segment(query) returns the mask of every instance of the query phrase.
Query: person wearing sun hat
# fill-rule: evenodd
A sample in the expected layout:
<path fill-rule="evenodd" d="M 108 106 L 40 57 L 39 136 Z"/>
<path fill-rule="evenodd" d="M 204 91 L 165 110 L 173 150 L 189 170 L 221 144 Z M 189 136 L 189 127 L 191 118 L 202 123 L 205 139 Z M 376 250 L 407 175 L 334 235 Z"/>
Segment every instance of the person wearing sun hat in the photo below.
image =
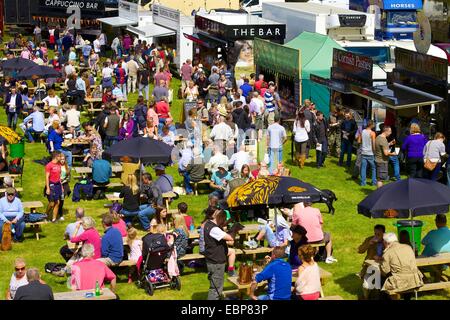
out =
<path fill-rule="evenodd" d="M 213 173 L 211 177 L 210 187 L 215 190 L 211 193 L 219 198 L 219 199 L 223 199 L 224 198 L 224 194 L 229 181 L 233 179 L 231 174 L 224 165 L 218 165 L 218 170 Z"/>

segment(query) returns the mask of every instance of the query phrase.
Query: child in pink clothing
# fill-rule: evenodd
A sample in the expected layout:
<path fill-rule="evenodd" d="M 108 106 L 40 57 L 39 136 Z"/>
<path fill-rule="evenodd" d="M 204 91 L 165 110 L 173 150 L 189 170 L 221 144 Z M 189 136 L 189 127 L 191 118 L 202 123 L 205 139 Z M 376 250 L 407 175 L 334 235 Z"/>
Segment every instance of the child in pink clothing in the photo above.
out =
<path fill-rule="evenodd" d="M 113 219 L 113 223 L 112 227 L 118 229 L 123 237 L 127 237 L 127 228 L 126 224 L 123 219 L 121 219 L 118 213 L 114 211 L 111 212 Z"/>

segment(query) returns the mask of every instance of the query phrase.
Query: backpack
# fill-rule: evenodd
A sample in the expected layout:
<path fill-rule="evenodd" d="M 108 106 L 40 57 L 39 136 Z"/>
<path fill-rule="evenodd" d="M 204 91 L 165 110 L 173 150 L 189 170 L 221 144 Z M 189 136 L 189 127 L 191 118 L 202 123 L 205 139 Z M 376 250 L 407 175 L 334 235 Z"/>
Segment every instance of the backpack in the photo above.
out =
<path fill-rule="evenodd" d="M 25 216 L 24 221 L 25 219 L 25 223 L 34 223 L 44 221 L 48 218 L 47 214 L 37 213 L 31 213 L 23 215 Z"/>
<path fill-rule="evenodd" d="M 22 174 L 22 158 L 14 158 L 14 159 L 10 161 L 9 168 L 8 166 L 9 173 L 14 174 Z"/>

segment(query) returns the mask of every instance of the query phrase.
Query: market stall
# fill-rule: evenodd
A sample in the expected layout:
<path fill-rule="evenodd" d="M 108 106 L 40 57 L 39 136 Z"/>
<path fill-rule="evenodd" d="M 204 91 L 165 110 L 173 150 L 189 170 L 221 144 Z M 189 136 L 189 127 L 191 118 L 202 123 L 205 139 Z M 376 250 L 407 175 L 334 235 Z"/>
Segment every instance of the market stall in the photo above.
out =
<path fill-rule="evenodd" d="M 253 40 L 257 38 L 269 40 L 276 43 L 283 44 L 286 32 L 286 26 L 280 23 L 243 13 L 218 12 L 210 13 L 200 11 L 195 14 L 195 27 L 197 32 L 191 34 L 187 33 L 184 34 L 186 38 L 194 42 L 194 61 L 201 62 L 208 70 L 216 60 L 220 60 L 225 61 L 233 73 L 237 76 L 243 73 L 247 75 L 254 71 L 254 47 Z"/>

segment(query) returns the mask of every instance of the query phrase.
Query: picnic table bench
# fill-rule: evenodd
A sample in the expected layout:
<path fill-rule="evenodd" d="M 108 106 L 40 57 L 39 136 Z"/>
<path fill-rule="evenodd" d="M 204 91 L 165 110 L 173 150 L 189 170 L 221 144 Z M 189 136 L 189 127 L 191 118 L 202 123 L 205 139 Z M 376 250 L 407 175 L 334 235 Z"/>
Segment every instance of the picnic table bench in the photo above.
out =
<path fill-rule="evenodd" d="M 82 176 L 86 176 L 88 174 L 92 174 L 92 168 L 88 167 L 73 167 L 76 173 Z M 120 165 L 112 165 L 111 167 L 113 175 L 117 175 L 119 173 L 123 172 L 122 166 Z"/>
<path fill-rule="evenodd" d="M 191 181 L 190 183 L 193 187 L 194 193 L 195 191 L 195 195 L 198 195 L 198 186 L 201 185 L 205 185 L 209 186 L 212 181 L 209 179 L 203 179 L 203 180 L 196 182 Z"/>
<path fill-rule="evenodd" d="M 24 210 L 29 208 L 30 212 L 29 213 L 35 213 L 38 208 L 43 208 L 44 204 L 40 201 L 30 201 L 26 202 L 22 202 L 22 206 Z M 37 222 L 31 223 L 26 223 L 26 226 L 28 226 L 32 228 L 35 234 L 37 240 L 40 240 L 39 233 L 42 232 L 41 225 L 46 224 L 49 222 L 46 220 L 44 221 Z M 29 212 L 24 212 L 24 214 L 29 214 L 27 213 Z"/>
<path fill-rule="evenodd" d="M 117 298 L 115 294 L 108 288 L 104 287 L 101 291 L 101 295 L 99 296 L 95 296 L 95 290 L 83 290 L 64 292 L 54 293 L 54 299 L 57 300 L 114 300 Z M 86 293 L 94 293 L 94 296 L 90 297 L 86 297 Z"/>
<path fill-rule="evenodd" d="M 260 247 L 262 248 L 252 249 L 239 249 L 235 248 L 236 254 L 237 255 L 252 255 L 254 260 L 256 258 L 256 254 L 262 254 L 262 253 L 266 254 L 271 252 L 273 248 L 264 247 Z M 178 260 L 183 261 L 197 260 L 201 260 L 205 258 L 205 256 L 199 253 L 193 253 L 191 254 L 187 254 L 180 258 L 178 258 Z"/>
<path fill-rule="evenodd" d="M 0 178 L 3 179 L 7 177 L 10 177 L 12 179 L 13 183 L 13 188 L 16 179 L 20 178 L 20 182 L 22 186 L 22 174 L 12 174 L 8 172 L 1 172 L 0 174 Z"/>
<path fill-rule="evenodd" d="M 18 193 L 23 192 L 23 188 L 21 187 L 14 187 L 14 188 Z M 0 193 L 5 193 L 7 188 L 0 188 Z"/>

